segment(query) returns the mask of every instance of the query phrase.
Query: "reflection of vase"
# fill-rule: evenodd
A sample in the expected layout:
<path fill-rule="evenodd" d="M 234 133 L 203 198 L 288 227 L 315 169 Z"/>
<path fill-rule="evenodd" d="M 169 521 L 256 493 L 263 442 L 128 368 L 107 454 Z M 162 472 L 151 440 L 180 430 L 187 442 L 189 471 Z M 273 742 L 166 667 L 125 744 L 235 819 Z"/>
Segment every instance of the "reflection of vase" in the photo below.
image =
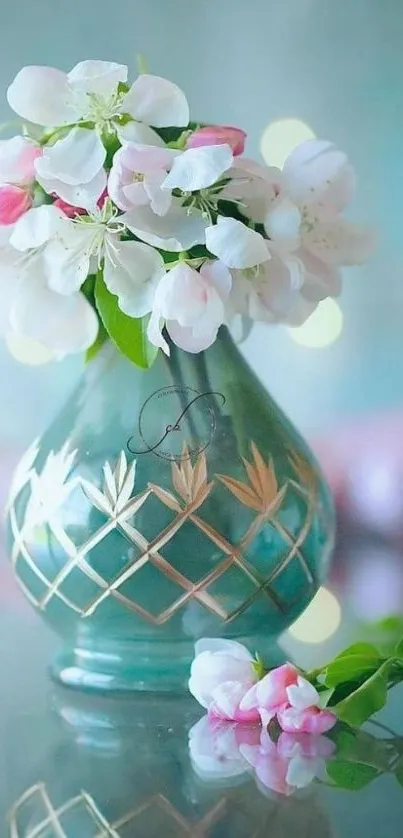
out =
<path fill-rule="evenodd" d="M 200 711 L 190 696 L 175 700 L 160 696 L 125 700 L 77 702 L 77 695 L 68 694 L 58 699 L 58 708 L 67 725 L 58 735 L 45 760 L 29 780 L 9 812 L 10 838 L 157 838 L 246 838 L 257 837 L 284 838 L 296 834 L 313 838 L 330 838 L 329 822 L 318 803 L 318 792 L 312 788 L 289 798 L 262 794 L 250 773 L 224 782 L 206 782 L 199 778 L 191 766 L 187 736 Z"/>
<path fill-rule="evenodd" d="M 196 357 L 173 349 L 170 360 L 160 356 L 149 372 L 140 371 L 108 347 L 88 366 L 75 393 L 43 438 L 26 454 L 15 475 L 9 503 L 10 550 L 16 576 L 28 597 L 65 639 L 65 649 L 54 668 L 62 682 L 83 687 L 121 689 L 142 688 L 171 689 L 185 683 L 195 639 L 202 635 L 237 638 L 266 659 L 273 639 L 296 618 L 311 599 L 325 573 L 333 537 L 333 509 L 328 490 L 310 452 L 246 364 L 224 328 L 214 346 Z"/>

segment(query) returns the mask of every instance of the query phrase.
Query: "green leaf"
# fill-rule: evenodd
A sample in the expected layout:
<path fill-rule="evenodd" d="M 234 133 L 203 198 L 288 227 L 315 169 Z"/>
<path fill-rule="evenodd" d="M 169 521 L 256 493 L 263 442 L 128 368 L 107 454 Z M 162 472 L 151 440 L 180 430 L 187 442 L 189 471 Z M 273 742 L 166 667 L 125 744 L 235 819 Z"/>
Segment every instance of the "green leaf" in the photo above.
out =
<path fill-rule="evenodd" d="M 360 680 L 360 676 L 373 674 L 378 670 L 382 662 L 382 660 L 376 647 L 366 643 L 357 643 L 346 649 L 336 657 L 334 661 L 327 666 L 325 670 L 325 684 L 329 687 L 335 687 L 347 681 Z"/>
<path fill-rule="evenodd" d="M 403 637 L 396 645 L 394 651 L 395 655 L 400 659 L 403 660 Z"/>
<path fill-rule="evenodd" d="M 119 307 L 117 297 L 109 292 L 103 280 L 102 271 L 97 276 L 95 288 L 95 298 L 98 311 L 107 332 L 119 351 L 130 360 L 143 369 L 148 369 L 155 360 L 158 353 L 158 348 L 154 346 L 148 341 L 147 334 L 148 317 L 138 318 L 132 318 L 123 313 Z"/>
<path fill-rule="evenodd" d="M 383 773 L 376 768 L 364 764 L 349 762 L 335 759 L 328 762 L 326 769 L 327 774 L 338 787 L 353 791 L 359 791 Z"/>
<path fill-rule="evenodd" d="M 387 700 L 388 674 L 392 661 L 387 660 L 383 663 L 377 671 L 368 678 L 356 689 L 334 707 L 331 708 L 337 713 L 338 718 L 350 725 L 358 727 L 366 721 L 384 706 Z"/>
<path fill-rule="evenodd" d="M 331 689 L 327 689 L 319 691 L 319 698 L 318 705 L 321 709 L 325 709 L 328 705 L 335 691 L 334 688 L 329 688 Z"/>
<path fill-rule="evenodd" d="M 86 363 L 94 359 L 102 347 L 108 338 L 108 333 L 103 324 L 100 320 L 98 334 L 96 339 L 89 349 L 85 352 L 85 361 Z"/>

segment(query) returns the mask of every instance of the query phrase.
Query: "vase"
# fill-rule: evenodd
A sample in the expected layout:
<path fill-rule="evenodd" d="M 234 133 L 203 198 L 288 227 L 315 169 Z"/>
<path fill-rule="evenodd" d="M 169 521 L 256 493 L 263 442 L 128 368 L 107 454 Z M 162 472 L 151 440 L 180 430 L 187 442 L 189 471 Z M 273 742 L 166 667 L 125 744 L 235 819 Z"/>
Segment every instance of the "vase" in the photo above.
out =
<path fill-rule="evenodd" d="M 31 603 L 63 638 L 62 650 L 52 667 L 53 675 L 66 685 L 105 690 L 176 690 L 185 686 L 196 640 L 204 635 L 239 640 L 273 666 L 279 662 L 276 639 L 306 607 L 326 575 L 334 536 L 334 512 L 330 493 L 311 452 L 246 363 L 227 330 L 222 328 L 215 343 L 203 353 L 192 355 L 172 346 L 169 359 L 161 353 L 150 370 L 139 370 L 107 344 L 86 367 L 79 384 L 50 428 L 24 455 L 14 475 L 8 503 L 9 552 L 16 579 Z"/>

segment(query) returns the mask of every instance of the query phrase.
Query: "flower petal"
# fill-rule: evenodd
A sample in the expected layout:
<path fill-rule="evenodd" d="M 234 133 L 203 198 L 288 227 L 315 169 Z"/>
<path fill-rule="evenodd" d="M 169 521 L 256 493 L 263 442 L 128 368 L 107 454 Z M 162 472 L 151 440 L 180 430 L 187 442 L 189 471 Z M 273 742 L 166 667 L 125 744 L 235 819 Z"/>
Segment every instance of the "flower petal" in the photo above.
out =
<path fill-rule="evenodd" d="M 291 706 L 286 706 L 277 712 L 278 721 L 284 732 L 291 733 L 298 733 L 321 734 L 329 730 L 336 724 L 337 720 L 336 716 L 331 712 L 312 707 L 303 710 L 299 710 Z"/>
<path fill-rule="evenodd" d="M 272 205 L 264 221 L 264 225 L 266 232 L 270 239 L 284 247 L 290 252 L 296 249 L 299 245 L 300 239 L 299 235 L 301 220 L 301 214 L 298 208 L 289 198 L 283 197 L 280 201 L 273 204 Z"/>
<path fill-rule="evenodd" d="M 362 264 L 370 257 L 374 250 L 376 242 L 376 235 L 372 229 L 362 227 L 341 219 L 317 223 L 310 232 L 303 235 L 303 246 L 328 265 L 351 265 Z"/>
<path fill-rule="evenodd" d="M 119 306 L 127 315 L 134 317 L 142 317 L 152 310 L 155 292 L 157 286 L 164 271 L 164 262 L 159 253 L 153 248 L 140 242 L 126 241 L 126 242 L 113 242 L 113 250 L 106 245 L 104 276 L 105 283 L 110 292 L 118 296 Z"/>
<path fill-rule="evenodd" d="M 165 320 L 161 316 L 159 310 L 156 308 L 152 311 L 147 328 L 147 337 L 152 344 L 162 349 L 166 355 L 170 356 L 170 350 L 169 345 L 165 339 L 162 332 Z"/>
<path fill-rule="evenodd" d="M 63 213 L 59 210 L 51 205 L 43 205 L 39 207 L 31 209 L 20 218 L 15 225 L 14 229 L 10 238 L 10 244 L 19 251 L 24 251 L 33 248 L 38 248 L 51 239 L 60 229 L 64 219 Z"/>
<path fill-rule="evenodd" d="M 13 224 L 31 207 L 32 201 L 29 190 L 23 188 L 15 185 L 0 186 L 0 225 L 9 225 Z"/>
<path fill-rule="evenodd" d="M 216 718 L 244 723 L 255 723 L 259 722 L 259 714 L 257 710 L 253 709 L 249 711 L 242 711 L 239 706 L 241 701 L 247 690 L 247 686 L 244 682 L 236 681 L 227 681 L 217 686 L 212 693 L 212 703 L 209 709 L 209 715 Z"/>
<path fill-rule="evenodd" d="M 149 207 L 138 207 L 135 211 L 124 214 L 120 220 L 140 239 L 155 247 L 174 252 L 178 252 L 189 249 L 197 244 L 203 244 L 205 240 L 205 234 L 206 222 L 201 214 L 197 210 L 188 215 L 186 210 L 177 204 L 173 204 L 169 212 L 163 217 L 155 215 Z"/>
<path fill-rule="evenodd" d="M 9 87 L 7 93 L 8 103 L 15 112 L 24 119 L 37 124 L 47 126 L 59 126 L 74 123 L 79 115 L 75 110 L 69 88 L 67 75 L 58 69 L 41 66 L 27 66 L 20 70 Z"/>
<path fill-rule="evenodd" d="M 35 176 L 34 160 L 43 153 L 41 148 L 33 141 L 25 137 L 18 135 L 8 139 L 0 141 L 0 183 L 15 184 L 26 184 L 33 180 Z"/>
<path fill-rule="evenodd" d="M 89 183 L 99 172 L 102 168 L 106 157 L 106 151 L 100 138 L 96 131 L 75 126 L 64 139 L 60 140 L 53 145 L 45 147 L 43 156 L 37 159 L 35 165 L 38 176 L 49 179 L 54 178 L 71 185 L 75 185 Z"/>
<path fill-rule="evenodd" d="M 168 320 L 166 323 L 167 330 L 173 342 L 180 348 L 187 352 L 196 354 L 206 349 L 213 344 L 217 336 L 219 326 L 215 323 L 211 324 L 203 330 L 196 331 L 190 327 L 183 327 L 175 320 Z"/>
<path fill-rule="evenodd" d="M 13 316 L 13 327 L 18 333 L 37 341 L 53 351 L 60 353 L 69 353 L 80 352 L 90 347 L 96 338 L 98 330 L 98 318 L 92 306 L 80 292 L 67 297 L 50 290 L 43 281 L 39 272 L 38 277 L 31 276 L 23 291 L 15 304 Z"/>
<path fill-rule="evenodd" d="M 261 235 L 236 219 L 219 217 L 216 225 L 207 227 L 205 232 L 206 238 L 206 245 L 209 251 L 219 258 L 227 267 L 245 269 L 263 263 L 271 258 L 267 243 Z"/>
<path fill-rule="evenodd" d="M 99 200 L 106 187 L 107 181 L 107 176 L 104 169 L 100 169 L 93 179 L 87 183 L 74 185 L 68 184 L 56 178 L 45 178 L 38 176 L 37 179 L 45 191 L 50 195 L 55 194 L 70 206 L 77 207 L 81 209 L 85 209 L 89 212 L 94 212 Z"/>
<path fill-rule="evenodd" d="M 71 87 L 86 93 L 91 93 L 107 97 L 114 93 L 119 83 L 127 81 L 128 70 L 127 66 L 112 62 L 97 60 L 86 60 L 76 64 L 68 74 L 67 78 Z"/>
<path fill-rule="evenodd" d="M 319 696 L 317 691 L 310 682 L 298 675 L 297 683 L 288 686 L 286 690 L 289 703 L 298 710 L 303 710 L 307 708 L 318 704 Z"/>
<path fill-rule="evenodd" d="M 216 290 L 224 302 L 227 300 L 231 290 L 232 284 L 232 277 L 230 272 L 224 264 L 218 260 L 205 262 L 200 269 L 200 275 L 210 283 Z"/>
<path fill-rule="evenodd" d="M 88 275 L 90 270 L 90 259 L 94 234 L 91 225 L 77 224 L 65 218 L 64 223 L 59 232 L 46 246 L 43 257 L 49 287 L 60 294 L 69 295 L 78 291 Z"/>
<path fill-rule="evenodd" d="M 171 169 L 164 182 L 163 187 L 167 189 L 179 188 L 184 192 L 190 192 L 206 188 L 214 184 L 231 166 L 233 162 L 233 154 L 229 145 L 224 144 L 190 148 L 175 159 Z"/>
<path fill-rule="evenodd" d="M 283 168 L 283 179 L 286 190 L 292 200 L 299 204 L 310 204 L 318 202 L 333 205 L 335 211 L 339 211 L 351 200 L 355 186 L 355 175 L 346 155 L 342 152 L 331 142 L 313 139 L 298 145 L 287 159 Z"/>
<path fill-rule="evenodd" d="M 221 638 L 202 638 L 195 643 L 195 657 L 204 652 L 220 652 L 228 654 L 237 659 L 251 662 L 253 661 L 253 657 L 247 648 L 242 644 L 238 642 Z"/>
<path fill-rule="evenodd" d="M 129 114 L 136 120 L 155 127 L 174 126 L 187 126 L 189 122 L 189 107 L 185 96 L 178 86 L 168 80 L 154 75 L 142 74 L 136 80 L 124 98 L 122 105 L 122 111 Z"/>
<path fill-rule="evenodd" d="M 139 143 L 161 147 L 165 147 L 164 141 L 162 139 L 155 131 L 148 126 L 142 123 L 133 120 L 122 125 L 117 125 L 116 127 L 118 138 L 122 145 L 128 142 Z"/>

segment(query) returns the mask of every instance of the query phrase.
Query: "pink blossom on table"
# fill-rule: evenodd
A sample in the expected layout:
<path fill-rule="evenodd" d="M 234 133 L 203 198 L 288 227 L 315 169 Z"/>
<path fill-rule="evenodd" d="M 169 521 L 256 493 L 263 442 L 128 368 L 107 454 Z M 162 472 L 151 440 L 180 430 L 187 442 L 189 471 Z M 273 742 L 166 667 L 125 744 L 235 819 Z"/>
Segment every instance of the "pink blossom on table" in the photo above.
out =
<path fill-rule="evenodd" d="M 336 724 L 337 718 L 333 713 L 320 707 L 320 695 L 314 686 L 306 679 L 301 676 L 296 668 L 288 663 L 271 671 L 260 681 L 251 688 L 241 701 L 240 706 L 241 711 L 248 711 L 258 709 L 263 726 L 267 727 L 268 723 L 276 716 L 279 723 L 284 731 L 292 733 L 323 733 L 330 729 Z"/>
<path fill-rule="evenodd" d="M 0 225 L 10 225 L 15 223 L 32 205 L 32 201 L 29 190 L 22 187 L 11 185 L 0 186 Z"/>
<path fill-rule="evenodd" d="M 196 655 L 192 664 L 189 685 L 189 690 L 199 703 L 208 710 L 209 717 L 228 721 L 249 722 L 259 722 L 259 713 L 256 707 L 246 711 L 239 709 L 242 699 L 257 680 L 257 674 L 253 665 L 253 658 L 245 647 L 235 641 L 207 638 L 197 642 L 195 648 Z"/>
<path fill-rule="evenodd" d="M 259 744 L 253 744 L 241 743 L 239 749 L 241 755 L 254 770 L 256 778 L 261 786 L 278 794 L 289 796 L 298 789 L 306 787 L 317 777 L 323 773 L 325 765 L 325 760 L 333 754 L 335 747 L 333 743 L 324 736 L 302 733 L 296 734 L 282 733 L 276 743 L 272 741 L 267 731 L 262 729 Z"/>
<path fill-rule="evenodd" d="M 208 145 L 228 144 L 232 150 L 234 156 L 241 155 L 244 151 L 247 134 L 241 129 L 231 126 L 212 125 L 210 126 L 204 126 L 193 131 L 187 139 L 186 148 L 193 148 Z"/>

